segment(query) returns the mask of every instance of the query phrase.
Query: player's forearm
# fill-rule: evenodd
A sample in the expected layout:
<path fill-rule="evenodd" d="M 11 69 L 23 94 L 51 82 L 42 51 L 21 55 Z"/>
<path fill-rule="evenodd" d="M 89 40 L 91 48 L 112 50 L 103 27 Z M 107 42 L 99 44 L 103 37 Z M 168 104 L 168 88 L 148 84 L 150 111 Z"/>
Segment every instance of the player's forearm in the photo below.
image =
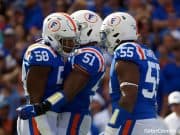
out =
<path fill-rule="evenodd" d="M 29 94 L 30 98 L 30 102 L 34 104 L 36 103 L 40 103 L 44 94 L 44 92 L 46 88 L 46 87 L 49 73 L 51 69 L 52 68 L 48 67 L 32 66 L 29 70 L 27 77 L 27 82 L 26 80 L 27 86 L 27 90 Z"/>
<path fill-rule="evenodd" d="M 132 113 L 134 109 L 134 107 L 136 103 L 138 91 L 138 85 L 135 83 L 122 83 L 120 84 L 121 90 L 122 95 L 120 100 L 119 101 L 119 106 L 125 109 L 126 110 L 130 113 Z"/>
<path fill-rule="evenodd" d="M 36 92 L 33 90 L 28 90 L 29 95 L 30 99 L 30 103 L 33 104 L 40 103 L 41 101 L 41 99 L 43 95 L 37 95 L 37 90 Z"/>
<path fill-rule="evenodd" d="M 46 113 L 48 111 L 53 110 L 59 108 L 64 105 L 66 104 L 66 99 L 63 94 L 62 92 L 57 92 L 55 93 L 51 96 L 47 98 L 47 99 L 40 103 L 33 104 L 29 104 L 21 106 L 18 108 L 17 109 L 18 116 L 20 116 L 20 118 L 24 120 L 34 117 L 39 116 Z"/>
<path fill-rule="evenodd" d="M 40 103 L 41 101 L 41 99 L 43 95 L 42 95 L 38 93 L 37 95 L 37 89 L 33 88 L 34 89 L 27 89 L 29 95 L 30 101 L 31 104 Z"/>
<path fill-rule="evenodd" d="M 21 107 L 17 110 L 22 119 L 27 119 L 33 116 L 38 116 L 44 114 L 48 111 L 53 110 L 59 108 L 63 106 L 67 103 L 66 99 L 63 93 L 64 92 L 56 92 L 45 100 L 43 102 L 30 105 L 26 105 Z"/>
<path fill-rule="evenodd" d="M 47 98 L 43 103 L 48 105 L 49 106 L 50 104 L 49 110 L 53 109 L 54 108 L 60 108 L 66 104 L 68 102 L 72 101 L 77 94 L 85 87 L 89 79 L 89 75 L 84 74 L 79 71 L 78 69 L 74 69 L 69 75 L 65 81 L 64 84 L 64 90 L 60 90 Z M 73 81 L 77 80 L 76 81 L 76 82 Z"/>
<path fill-rule="evenodd" d="M 137 87 L 126 86 L 121 89 L 122 96 L 121 98 L 116 106 L 114 106 L 113 111 L 114 109 L 111 119 L 106 127 L 105 131 L 105 135 L 112 135 L 117 134 L 118 130 L 119 132 L 119 128 L 120 128 L 124 125 L 126 121 L 132 118 L 132 113 L 134 109 L 135 103 L 136 105 L 137 93 Z"/>
<path fill-rule="evenodd" d="M 132 103 L 132 101 L 126 101 L 130 99 L 126 98 L 121 98 L 121 100 L 119 102 L 119 106 L 123 108 L 130 113 L 132 113 L 133 112 L 136 101 L 134 99 Z"/>
<path fill-rule="evenodd" d="M 105 129 L 105 134 L 103 135 L 116 135 L 121 128 L 123 125 L 124 127 L 125 122 L 129 119 L 131 119 L 132 115 L 132 114 L 128 112 L 128 111 L 121 107 L 121 106 L 118 105 L 114 108 L 113 113 L 109 122 L 108 123 L 108 124 Z"/>
<path fill-rule="evenodd" d="M 75 65 L 74 69 L 73 69 L 64 82 L 64 87 L 63 85 L 64 91 L 64 93 L 67 98 L 68 102 L 73 100 L 76 95 L 86 86 L 89 80 L 90 76 L 86 71 L 82 71 L 81 67 L 76 65 Z"/>

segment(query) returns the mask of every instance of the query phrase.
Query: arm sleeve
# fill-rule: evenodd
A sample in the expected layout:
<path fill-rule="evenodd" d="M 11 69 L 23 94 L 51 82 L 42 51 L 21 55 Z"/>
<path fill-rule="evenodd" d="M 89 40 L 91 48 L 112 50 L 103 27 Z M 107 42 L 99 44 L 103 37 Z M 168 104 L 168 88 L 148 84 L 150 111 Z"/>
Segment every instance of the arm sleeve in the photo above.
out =
<path fill-rule="evenodd" d="M 75 56 L 74 55 L 73 62 L 73 67 L 76 66 L 77 66 L 85 72 L 89 74 L 90 75 L 96 75 L 98 72 L 103 71 L 104 64 L 103 59 L 104 61 L 102 54 L 101 56 L 97 56 L 95 53 L 91 52 L 84 52 L 79 54 Z"/>
<path fill-rule="evenodd" d="M 29 52 L 26 53 L 29 53 L 28 60 L 29 58 L 29 64 L 32 66 L 51 66 L 53 65 L 53 61 L 54 57 L 53 55 L 48 49 L 44 48 L 38 48 L 33 50 Z"/>

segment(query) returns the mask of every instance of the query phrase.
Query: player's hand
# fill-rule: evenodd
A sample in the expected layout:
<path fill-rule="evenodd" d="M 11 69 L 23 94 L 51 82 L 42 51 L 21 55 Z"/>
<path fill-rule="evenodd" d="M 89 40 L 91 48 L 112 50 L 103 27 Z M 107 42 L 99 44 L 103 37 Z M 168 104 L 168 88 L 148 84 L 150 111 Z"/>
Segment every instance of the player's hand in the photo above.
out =
<path fill-rule="evenodd" d="M 29 104 L 21 106 L 15 110 L 17 111 L 19 117 L 22 119 L 27 120 L 25 119 L 30 119 L 30 118 L 44 114 L 51 109 L 51 103 L 47 101 L 43 101 L 45 102 L 33 104 Z"/>
<path fill-rule="evenodd" d="M 16 110 L 18 114 L 18 115 L 21 119 L 26 120 L 31 118 L 37 115 L 37 113 L 36 113 L 34 105 L 29 104 L 27 105 L 23 105 L 17 108 Z"/>

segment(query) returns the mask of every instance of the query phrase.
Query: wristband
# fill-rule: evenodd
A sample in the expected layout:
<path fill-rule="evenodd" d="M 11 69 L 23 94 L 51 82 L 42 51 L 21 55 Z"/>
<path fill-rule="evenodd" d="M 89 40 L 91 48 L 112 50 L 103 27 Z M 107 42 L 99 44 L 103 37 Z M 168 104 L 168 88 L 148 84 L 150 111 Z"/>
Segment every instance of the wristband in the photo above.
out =
<path fill-rule="evenodd" d="M 37 116 L 41 115 L 45 113 L 51 109 L 51 104 L 47 101 L 43 101 L 43 102 L 38 104 L 34 104 L 34 109 L 36 113 Z"/>
<path fill-rule="evenodd" d="M 67 100 L 63 92 L 61 91 L 62 92 L 57 92 L 52 95 L 45 100 L 45 102 L 47 102 L 51 105 L 51 109 L 53 109 L 61 107 L 67 103 Z"/>

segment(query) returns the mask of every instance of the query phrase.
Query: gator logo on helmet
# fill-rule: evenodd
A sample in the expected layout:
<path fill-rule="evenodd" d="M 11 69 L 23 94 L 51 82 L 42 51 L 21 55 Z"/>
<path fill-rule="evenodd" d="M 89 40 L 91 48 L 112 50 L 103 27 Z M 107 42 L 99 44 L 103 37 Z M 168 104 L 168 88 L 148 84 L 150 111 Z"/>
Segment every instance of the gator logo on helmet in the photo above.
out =
<path fill-rule="evenodd" d="M 85 16 L 86 21 L 91 22 L 89 23 L 93 23 L 97 22 L 98 18 L 95 14 L 89 13 L 85 13 L 84 18 Z"/>
<path fill-rule="evenodd" d="M 51 20 L 48 25 L 48 29 L 53 32 L 54 32 L 58 31 L 61 27 L 61 24 L 59 20 Z"/>
<path fill-rule="evenodd" d="M 108 24 L 112 26 L 115 26 L 119 24 L 121 20 L 119 16 L 113 16 L 108 20 Z"/>

